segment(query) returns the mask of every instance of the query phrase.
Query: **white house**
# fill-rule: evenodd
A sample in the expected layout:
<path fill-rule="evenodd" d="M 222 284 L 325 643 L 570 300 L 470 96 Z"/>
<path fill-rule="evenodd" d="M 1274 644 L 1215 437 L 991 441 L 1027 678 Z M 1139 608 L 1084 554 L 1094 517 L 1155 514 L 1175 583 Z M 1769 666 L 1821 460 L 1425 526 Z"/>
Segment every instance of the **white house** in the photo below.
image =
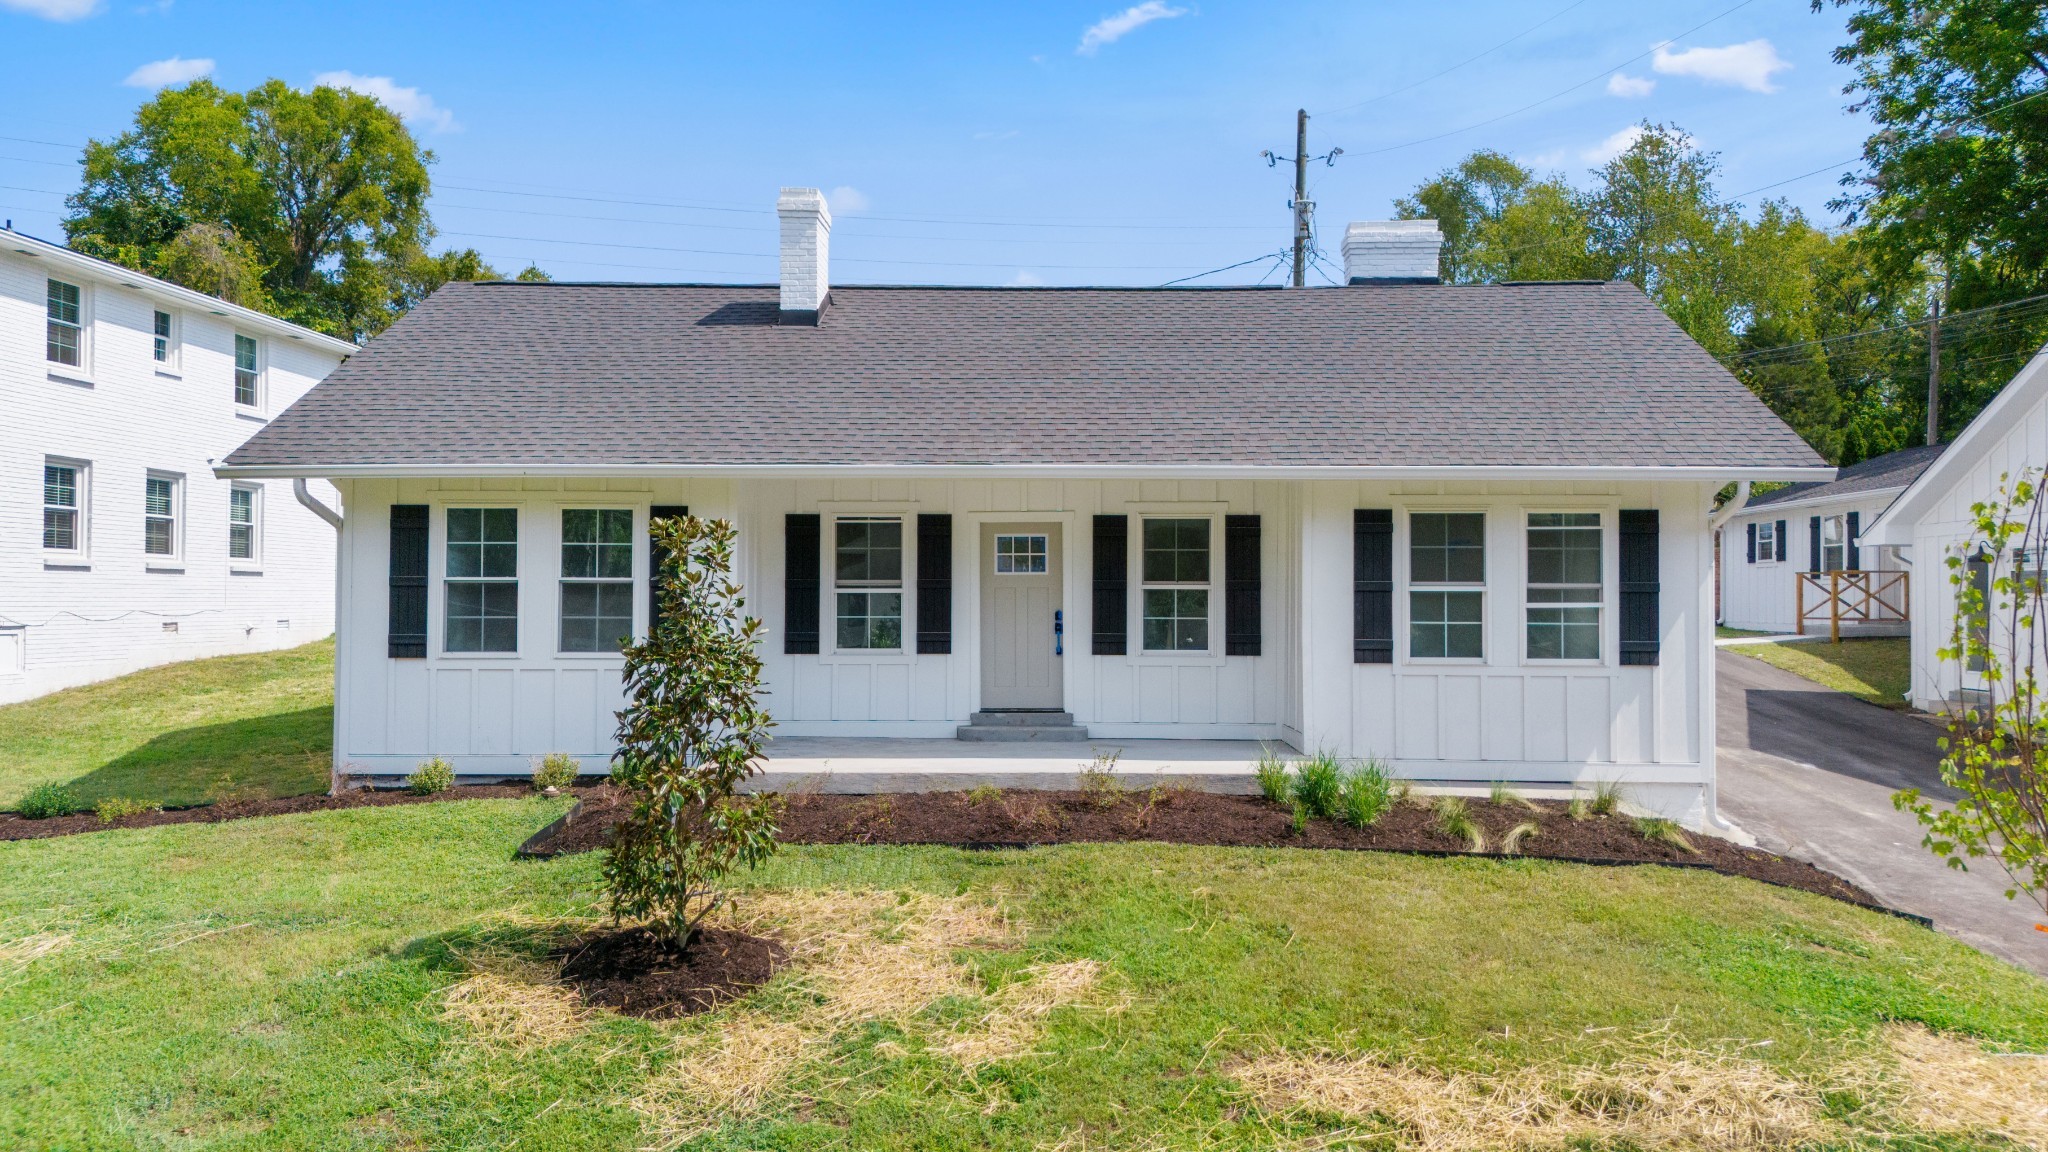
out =
<path fill-rule="evenodd" d="M 1842 634 L 1905 635 L 1909 621 L 1910 567 L 1897 549 L 1870 545 L 1864 530 L 1942 453 L 1942 446 L 1915 446 L 1842 468 L 1833 481 L 1790 485 L 1749 500 L 1720 530 L 1721 621 L 1730 628 L 1785 634 L 1801 632 L 1829 634 L 1834 609 Z"/>
<path fill-rule="evenodd" d="M 1864 533 L 1869 543 L 1907 551 L 1913 567 L 1912 702 L 1918 708 L 1937 712 L 1959 701 L 1967 703 L 1985 688 L 1982 671 L 1938 658 L 1938 650 L 1951 643 L 1956 623 L 1957 592 L 1947 560 L 1961 558 L 1961 573 L 1988 589 L 1990 580 L 2022 562 L 2037 576 L 2043 563 L 2038 544 L 2025 555 L 1985 555 L 1972 539 L 1973 505 L 1997 501 L 2006 483 L 2048 467 L 2048 349 L 2037 353 L 1936 460 Z"/>
<path fill-rule="evenodd" d="M 292 483 L 215 477 L 212 467 L 353 353 L 354 345 L 13 231 L 0 230 L 0 452 L 6 499 L 0 499 L 0 702 L 13 701 L 167 662 L 297 644 L 325 636 L 333 627 L 335 530 L 294 499 Z"/>
<path fill-rule="evenodd" d="M 1230 761 L 1218 784 L 1246 787 L 1257 742 L 1385 759 L 1414 780 L 1564 785 L 1624 780 L 1639 801 L 1700 824 L 1714 811 L 1711 500 L 1728 481 L 1826 479 L 1833 470 L 1631 285 L 1596 283 L 1448 287 L 1434 282 L 1438 233 L 1429 221 L 1363 231 L 1345 248 L 1350 285 L 1318 289 L 1027 289 L 831 286 L 824 198 L 785 189 L 781 285 L 449 284 L 227 458 L 223 479 L 328 478 L 344 496 L 335 757 L 338 771 L 395 775 L 436 754 L 472 776 L 526 773 L 532 757 L 559 750 L 604 763 L 622 701 L 617 638 L 649 626 L 647 520 L 682 509 L 735 522 L 750 611 L 764 618 L 774 759 L 828 763 L 842 788 L 902 786 L 906 763 L 954 780 L 989 735 L 1029 741 L 1040 756 L 1087 760 L 1089 740 L 1150 764 Z"/>

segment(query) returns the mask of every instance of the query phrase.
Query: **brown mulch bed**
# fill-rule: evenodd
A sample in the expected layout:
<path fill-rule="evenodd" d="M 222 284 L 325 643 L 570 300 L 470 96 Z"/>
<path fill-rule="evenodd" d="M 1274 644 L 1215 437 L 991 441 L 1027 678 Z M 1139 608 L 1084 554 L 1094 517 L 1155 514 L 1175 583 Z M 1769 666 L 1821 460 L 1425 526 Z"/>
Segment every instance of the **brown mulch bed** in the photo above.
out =
<path fill-rule="evenodd" d="M 558 947 L 553 954 L 561 963 L 561 977 L 579 991 L 586 1003 L 641 1018 L 671 1018 L 701 1013 L 762 985 L 787 962 L 787 950 L 776 940 L 722 927 L 700 927 L 693 935 L 688 949 L 678 953 L 669 938 L 643 926 L 586 935 Z"/>
<path fill-rule="evenodd" d="M 31 820 L 14 813 L 0 813 L 0 841 L 33 839 L 107 830 L 190 823 L 211 823 L 256 817 L 349 808 L 374 807 L 458 800 L 523 797 L 536 794 L 530 786 L 514 784 L 460 786 L 438 794 L 416 795 L 400 790 L 352 790 L 333 797 L 319 794 L 272 799 L 232 800 L 206 805 L 140 813 L 104 823 L 91 810 L 67 816 Z M 601 786 L 568 790 L 573 795 L 588 796 L 597 793 Z"/>
<path fill-rule="evenodd" d="M 1293 847 L 1470 856 L 1463 842 L 1437 831 L 1434 811 L 1417 803 L 1396 803 L 1375 824 L 1359 830 L 1332 820 L 1310 819 L 1300 833 L 1293 831 L 1291 811 L 1258 797 L 1190 791 L 1131 792 L 1108 807 L 1079 792 L 1016 790 L 981 796 L 959 791 L 880 795 L 792 794 L 779 822 L 782 842 L 832 844 L 944 845 L 968 848 L 1017 848 L 1061 843 L 1143 841 L 1212 846 Z M 1494 855 L 1508 829 L 1529 821 L 1539 828 L 1520 845 L 1524 857 L 1603 864 L 1653 864 L 1707 869 L 1819 894 L 1888 912 L 1869 892 L 1810 864 L 1700 833 L 1687 833 L 1693 852 L 1645 838 L 1628 816 L 1608 816 L 1574 820 L 1563 802 L 1536 801 L 1534 808 L 1468 797 L 1467 806 Z M 521 855 L 547 857 L 603 848 L 623 811 L 627 794 L 604 786 L 587 793 L 576 809 L 526 842 Z"/>

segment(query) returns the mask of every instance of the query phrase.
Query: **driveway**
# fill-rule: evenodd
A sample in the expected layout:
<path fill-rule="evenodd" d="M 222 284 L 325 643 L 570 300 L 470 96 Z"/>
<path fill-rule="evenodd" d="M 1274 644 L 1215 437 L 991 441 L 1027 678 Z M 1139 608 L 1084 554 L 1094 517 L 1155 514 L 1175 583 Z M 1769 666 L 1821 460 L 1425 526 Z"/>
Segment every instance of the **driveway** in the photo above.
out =
<path fill-rule="evenodd" d="M 1894 810 L 1891 793 L 1910 786 L 1939 799 L 1954 795 L 1938 781 L 1940 728 L 1927 721 L 1870 705 L 1724 648 L 1716 653 L 1720 802 L 1722 812 L 1756 837 L 1763 848 L 1810 861 L 1856 883 L 1890 906 L 1933 918 L 1939 929 L 1984 951 L 2048 976 L 2048 936 L 2033 929 L 2042 918 L 2033 903 L 2005 899 L 2006 876 L 1993 861 L 1976 861 L 1968 872 L 1952 869 L 1921 845 L 1922 830 L 1912 815 Z"/>

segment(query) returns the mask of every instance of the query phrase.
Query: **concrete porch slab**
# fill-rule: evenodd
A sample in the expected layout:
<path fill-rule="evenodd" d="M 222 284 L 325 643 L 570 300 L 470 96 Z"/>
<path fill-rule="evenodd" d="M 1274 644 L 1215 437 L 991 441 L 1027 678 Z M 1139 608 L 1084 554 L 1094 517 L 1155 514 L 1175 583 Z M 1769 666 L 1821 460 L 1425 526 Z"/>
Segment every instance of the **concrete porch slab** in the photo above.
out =
<path fill-rule="evenodd" d="M 1290 762 L 1302 758 L 1291 746 L 1244 740 L 1132 739 L 1061 743 L 979 743 L 949 739 L 821 737 L 785 737 L 770 741 L 764 770 L 747 783 L 752 791 L 807 789 L 832 793 L 872 793 L 963 790 L 986 784 L 1005 789 L 1073 789 L 1097 757 L 1115 754 L 1117 775 L 1130 787 L 1175 783 L 1213 792 L 1256 793 L 1255 764 L 1267 747 Z"/>

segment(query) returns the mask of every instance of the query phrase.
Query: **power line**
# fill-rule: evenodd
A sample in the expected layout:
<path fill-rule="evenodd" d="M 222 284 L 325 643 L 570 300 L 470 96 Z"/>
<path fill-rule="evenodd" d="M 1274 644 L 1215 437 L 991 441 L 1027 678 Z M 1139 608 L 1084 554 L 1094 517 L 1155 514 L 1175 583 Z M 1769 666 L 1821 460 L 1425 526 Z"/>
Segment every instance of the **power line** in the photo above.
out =
<path fill-rule="evenodd" d="M 532 243 L 559 244 L 685 254 L 730 256 L 762 260 L 773 260 L 776 253 L 702 249 L 615 242 L 558 239 L 449 230 L 442 235 Z M 835 262 L 936 267 L 960 267 L 981 268 L 988 266 L 989 261 L 929 261 L 850 257 L 835 257 Z M 1185 265 L 1079 265 L 1033 264 L 1034 267 L 1063 270 L 1174 270 Z"/>
<path fill-rule="evenodd" d="M 1483 51 L 1438 72 L 1407 85 L 1357 103 L 1321 112 L 1317 115 L 1335 115 L 1371 105 L 1424 85 L 1460 69 L 1513 43 L 1556 20 L 1584 4 L 1586 0 L 1575 1 L 1541 21 Z"/>
<path fill-rule="evenodd" d="M 1283 252 L 1265 254 L 1232 264 L 1167 281 L 1156 286 L 1165 287 L 1202 278 L 1267 260 L 1276 259 L 1284 259 L 1287 254 Z"/>

